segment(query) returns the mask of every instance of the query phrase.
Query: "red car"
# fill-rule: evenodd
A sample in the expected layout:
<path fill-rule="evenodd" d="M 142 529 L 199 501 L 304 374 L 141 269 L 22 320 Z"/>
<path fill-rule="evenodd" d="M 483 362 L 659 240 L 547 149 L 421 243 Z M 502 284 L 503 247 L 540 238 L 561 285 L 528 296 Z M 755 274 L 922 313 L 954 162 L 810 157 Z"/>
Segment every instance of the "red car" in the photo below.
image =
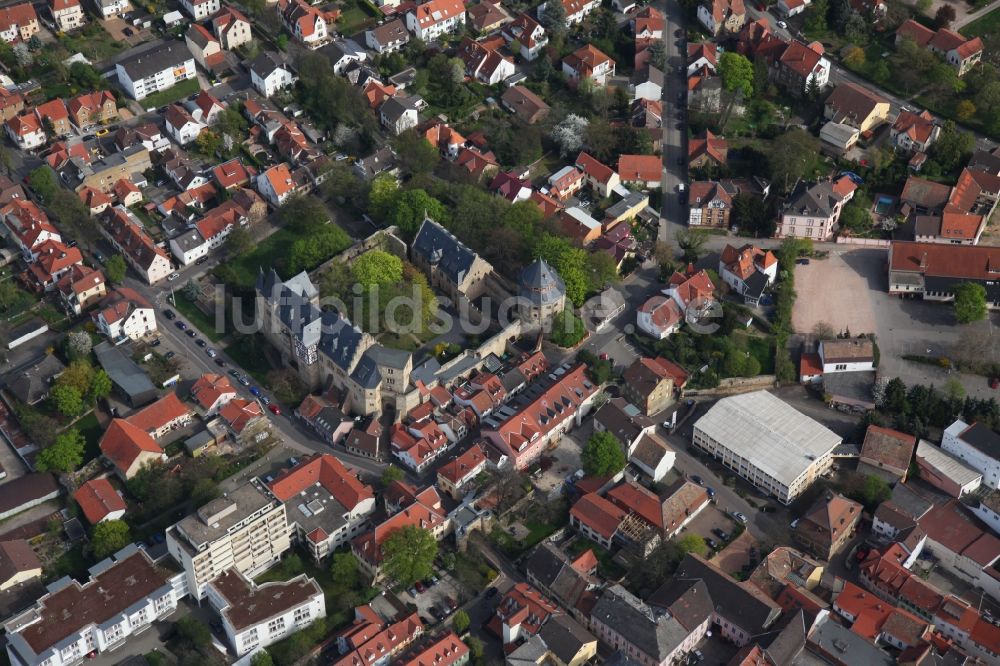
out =
<path fill-rule="evenodd" d="M 426 591 L 427 588 L 426 588 L 425 584 L 421 581 L 417 581 L 414 586 L 416 589 L 418 593 L 422 593 Z"/>
<path fill-rule="evenodd" d="M 276 404 L 275 403 L 271 403 L 268 407 L 268 408 L 272 413 L 276 415 L 280 415 L 281 413 L 280 407 Z"/>
<path fill-rule="evenodd" d="M 990 379 L 989 384 L 990 388 L 995 389 L 999 388 L 1000 386 L 1000 378 L 994 377 Z"/>

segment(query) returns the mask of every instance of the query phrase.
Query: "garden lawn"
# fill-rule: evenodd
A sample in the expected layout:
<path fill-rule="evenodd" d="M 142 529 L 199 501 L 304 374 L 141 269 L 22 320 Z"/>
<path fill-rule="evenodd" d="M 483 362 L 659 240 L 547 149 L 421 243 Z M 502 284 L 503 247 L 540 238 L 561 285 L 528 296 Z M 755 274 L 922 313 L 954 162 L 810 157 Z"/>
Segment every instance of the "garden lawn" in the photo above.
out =
<path fill-rule="evenodd" d="M 83 29 L 63 36 L 58 41 L 71 53 L 80 52 L 92 60 L 104 60 L 120 52 L 126 48 L 126 43 L 115 41 L 108 32 L 104 30 L 97 21 L 90 21 Z"/>
<path fill-rule="evenodd" d="M 99 444 L 100 439 L 103 434 L 103 430 L 99 423 L 95 412 L 93 410 L 75 422 L 74 426 L 84 438 L 86 443 L 84 451 L 84 457 L 83 462 L 85 464 L 101 455 Z"/>
<path fill-rule="evenodd" d="M 226 277 L 235 282 L 231 286 L 250 291 L 254 288 L 258 272 L 262 267 L 266 269 L 272 267 L 285 279 L 292 276 L 287 274 L 286 267 L 288 258 L 293 244 L 301 237 L 295 232 L 286 228 L 280 228 L 258 243 L 253 250 L 239 257 L 231 259 L 226 263 L 233 269 L 226 272 Z M 325 257 L 315 266 L 305 267 L 310 271 L 345 249 L 346 246 L 338 248 L 330 257 Z"/>
<path fill-rule="evenodd" d="M 745 339 L 747 344 L 747 351 L 757 359 L 760 364 L 762 374 L 766 375 L 774 373 L 774 359 L 775 355 L 774 342 L 772 338 L 742 334 Z"/>
<path fill-rule="evenodd" d="M 997 33 L 1000 29 L 1000 8 L 997 8 L 978 19 L 962 27 L 960 31 L 963 35 L 970 38 L 984 35 Z"/>
<path fill-rule="evenodd" d="M 169 88 L 150 95 L 139 101 L 139 104 L 148 109 L 160 107 L 185 98 L 200 91 L 200 85 L 197 77 L 189 79 L 185 80 Z"/>
<path fill-rule="evenodd" d="M 206 337 L 217 343 L 221 341 L 226 335 L 225 331 L 218 331 L 216 325 L 215 318 L 207 315 L 198 308 L 196 304 L 179 292 L 174 292 L 174 305 L 177 310 Z M 228 319 L 225 325 L 228 326 Z"/>

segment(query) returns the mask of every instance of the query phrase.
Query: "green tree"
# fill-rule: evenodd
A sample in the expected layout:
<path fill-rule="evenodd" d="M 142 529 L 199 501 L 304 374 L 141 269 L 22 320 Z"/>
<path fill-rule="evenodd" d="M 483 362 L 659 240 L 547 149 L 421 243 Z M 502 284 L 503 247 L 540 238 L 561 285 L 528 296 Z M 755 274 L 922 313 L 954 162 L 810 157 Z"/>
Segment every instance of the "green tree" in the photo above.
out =
<path fill-rule="evenodd" d="M 588 272 L 588 252 L 582 248 L 575 247 L 567 237 L 544 233 L 537 237 L 532 252 L 535 256 L 546 260 L 557 272 L 564 282 L 567 298 L 576 306 L 582 305 L 586 298 L 590 284 L 590 276 Z"/>
<path fill-rule="evenodd" d="M 196 648 L 207 647 L 211 642 L 211 634 L 208 628 L 204 622 L 199 620 L 192 615 L 186 615 L 176 622 L 176 628 L 178 636 L 184 641 Z M 108 522 L 122 522 L 120 521 L 105 521 Z"/>
<path fill-rule="evenodd" d="M 581 460 L 584 472 L 591 476 L 601 477 L 613 475 L 622 470 L 626 463 L 625 455 L 617 438 L 609 432 L 603 431 L 593 434 L 584 447 L 581 454 Z"/>
<path fill-rule="evenodd" d="M 334 583 L 344 588 L 353 588 L 358 584 L 359 578 L 359 564 L 357 558 L 349 551 L 337 552 L 332 556 L 330 570 L 331 577 Z"/>
<path fill-rule="evenodd" d="M 62 472 L 72 472 L 79 468 L 83 460 L 83 455 L 86 443 L 81 433 L 73 427 L 55 437 L 54 442 L 39 453 L 36 459 L 36 467 L 37 471 Z"/>
<path fill-rule="evenodd" d="M 873 511 L 883 502 L 889 499 L 892 495 L 892 490 L 888 483 L 876 475 L 865 475 L 855 474 L 848 483 L 846 494 L 851 498 L 863 504 L 866 510 Z"/>
<path fill-rule="evenodd" d="M 431 173 L 440 161 L 440 151 L 414 129 L 409 129 L 396 137 L 394 142 L 396 154 L 403 169 L 410 174 L 416 174 Z"/>
<path fill-rule="evenodd" d="M 844 64 L 851 69 L 857 69 L 861 67 L 865 64 L 866 58 L 865 52 L 862 48 L 855 46 L 854 47 L 850 47 L 843 59 Z"/>
<path fill-rule="evenodd" d="M 92 340 L 89 334 L 85 331 L 80 330 L 69 333 L 65 342 L 66 353 L 70 360 L 85 359 L 89 358 L 92 348 Z"/>
<path fill-rule="evenodd" d="M 954 308 L 956 319 L 961 325 L 985 319 L 987 311 L 985 287 L 978 283 L 967 282 L 957 285 L 954 289 Z"/>
<path fill-rule="evenodd" d="M 448 211 L 442 203 L 430 195 L 423 189 L 403 190 L 393 199 L 392 208 L 386 218 L 389 223 L 398 227 L 405 238 L 412 239 L 416 234 L 424 219 L 428 217 L 444 225 L 448 219 Z"/>
<path fill-rule="evenodd" d="M 683 536 L 678 539 L 676 544 L 681 553 L 685 554 L 690 553 L 702 556 L 706 555 L 708 551 L 708 547 L 703 537 L 697 534 L 692 533 Z"/>
<path fill-rule="evenodd" d="M 938 138 L 931 146 L 930 155 L 933 160 L 938 163 L 944 172 L 951 172 L 966 162 L 974 147 L 975 143 L 974 136 L 970 133 L 960 130 L 953 121 L 944 121 Z"/>
<path fill-rule="evenodd" d="M 94 526 L 91 532 L 91 547 L 95 558 L 102 559 L 126 546 L 132 542 L 128 524 L 121 520 L 105 520 Z"/>
<path fill-rule="evenodd" d="M 126 263 L 123 256 L 119 254 L 114 254 L 105 261 L 104 272 L 108 280 L 112 283 L 117 285 L 122 283 L 124 279 L 126 271 Z"/>
<path fill-rule="evenodd" d="M 273 660 L 270 654 L 266 650 L 262 650 L 253 655 L 250 662 L 250 666 L 274 666 Z"/>
<path fill-rule="evenodd" d="M 381 476 L 381 482 L 383 487 L 387 487 L 393 483 L 404 479 L 405 475 L 403 471 L 394 465 L 390 465 L 385 468 Z"/>
<path fill-rule="evenodd" d="M 208 128 L 202 130 L 196 138 L 195 144 L 199 153 L 209 158 L 214 157 L 221 147 L 222 143 L 222 136 Z"/>
<path fill-rule="evenodd" d="M 478 663 L 483 658 L 484 652 L 484 644 L 480 639 L 471 635 L 463 639 L 469 649 L 471 659 L 474 663 Z"/>
<path fill-rule="evenodd" d="M 810 9 L 804 25 L 805 30 L 816 33 L 826 32 L 827 28 L 827 13 L 829 8 L 827 0 L 814 0 Z"/>
<path fill-rule="evenodd" d="M 728 51 L 719 56 L 717 71 L 722 81 L 724 89 L 728 92 L 733 94 L 740 93 L 746 98 L 752 97 L 754 90 L 754 66 L 746 57 L 735 52 Z M 823 0 L 814 0 L 814 4 L 818 2 Z"/>
<path fill-rule="evenodd" d="M 908 410 L 907 395 L 905 383 L 897 377 L 890 380 L 886 386 L 885 393 L 884 408 L 893 413 L 901 413 Z"/>
<path fill-rule="evenodd" d="M 43 203 L 48 203 L 59 189 L 59 186 L 54 173 L 49 167 L 42 165 L 31 171 L 28 177 L 30 188 L 39 195 Z"/>
<path fill-rule="evenodd" d="M 702 256 L 708 236 L 705 232 L 695 229 L 686 228 L 678 231 L 675 235 L 675 240 L 678 246 L 683 252 L 683 259 L 685 262 L 694 263 Z"/>
<path fill-rule="evenodd" d="M 545 7 L 539 18 L 539 22 L 547 33 L 557 36 L 565 35 L 567 30 L 566 15 L 565 9 L 562 3 L 553 0 L 545 3 Z"/>
<path fill-rule="evenodd" d="M 452 621 L 453 627 L 455 631 L 458 635 L 462 635 L 469 628 L 471 621 L 467 612 L 463 610 L 459 610 L 455 614 Z"/>
<path fill-rule="evenodd" d="M 388 577 L 399 585 L 408 586 L 419 580 L 429 577 L 433 572 L 433 563 L 438 551 L 438 542 L 430 531 L 414 525 L 407 525 L 390 533 L 382 545 L 383 569 Z"/>
<path fill-rule="evenodd" d="M 61 415 L 71 418 L 80 414 L 84 408 L 84 403 L 82 395 L 75 387 L 63 384 L 57 384 L 52 390 L 50 396 L 51 401 Z"/>
<path fill-rule="evenodd" d="M 280 223 L 295 231 L 305 234 L 314 232 L 330 222 L 329 212 L 323 204 L 317 197 L 310 195 L 297 195 L 288 199 L 277 211 L 277 217 Z"/>
<path fill-rule="evenodd" d="M 806 131 L 799 128 L 793 128 L 770 143 L 767 155 L 767 161 L 772 181 L 778 184 L 787 191 L 799 179 L 805 179 L 813 176 L 819 167 L 820 144 L 818 139 Z"/>
<path fill-rule="evenodd" d="M 253 236 L 247 228 L 243 227 L 235 227 L 224 241 L 227 255 L 233 258 L 243 256 L 255 247 Z"/>
<path fill-rule="evenodd" d="M 741 232 L 752 234 L 756 237 L 767 238 L 773 236 L 776 229 L 776 215 L 769 202 L 759 197 L 748 194 L 739 194 L 733 198 L 732 217 L 732 222 L 740 228 Z"/>
<path fill-rule="evenodd" d="M 586 329 L 582 320 L 573 313 L 570 309 L 566 308 L 556 314 L 553 318 L 550 338 L 553 343 L 561 347 L 574 347 L 586 334 Z"/>
<path fill-rule="evenodd" d="M 102 369 L 98 369 L 94 374 L 91 381 L 90 387 L 87 394 L 88 401 L 92 403 L 105 398 L 110 394 L 112 387 L 112 383 L 108 374 Z"/>
<path fill-rule="evenodd" d="M 393 284 L 401 281 L 403 274 L 403 261 L 398 257 L 382 250 L 374 249 L 365 253 L 356 259 L 351 268 L 354 279 L 359 283 L 366 286 L 374 286 L 386 284 Z"/>

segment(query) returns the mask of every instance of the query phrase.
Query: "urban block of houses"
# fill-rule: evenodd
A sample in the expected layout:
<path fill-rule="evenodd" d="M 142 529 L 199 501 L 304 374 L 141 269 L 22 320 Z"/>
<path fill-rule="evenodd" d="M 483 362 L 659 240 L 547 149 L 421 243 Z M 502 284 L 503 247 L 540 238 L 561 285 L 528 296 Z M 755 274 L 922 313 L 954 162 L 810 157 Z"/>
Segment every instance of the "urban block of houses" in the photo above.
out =
<path fill-rule="evenodd" d="M 439 541 L 447 535 L 451 526 L 449 518 L 445 513 L 436 489 L 432 486 L 418 492 L 403 484 L 400 503 L 397 511 L 369 531 L 354 539 L 351 544 L 352 551 L 358 559 L 362 569 L 377 580 L 381 577 L 381 566 L 383 559 L 382 546 L 386 538 L 393 532 L 405 526 L 415 526 L 428 530 Z M 386 493 L 387 497 L 392 494 L 393 486 Z M 398 481 L 395 488 L 401 487 Z"/>
<path fill-rule="evenodd" d="M 698 6 L 697 15 L 699 21 L 711 35 L 717 35 L 721 32 L 732 34 L 737 34 L 746 22 L 746 11 L 743 0 L 708 0 Z"/>
<path fill-rule="evenodd" d="M 940 28 L 936 31 L 926 27 L 912 19 L 908 19 L 896 30 L 896 42 L 897 46 L 903 39 L 911 39 L 921 48 L 929 50 L 942 58 L 957 71 L 959 76 L 963 76 L 982 59 L 983 43 L 981 38 L 977 37 L 969 39 L 959 33 L 946 28 Z"/>
<path fill-rule="evenodd" d="M 154 284 L 168 277 L 172 272 L 170 261 L 165 251 L 156 245 L 144 229 L 141 222 L 129 211 L 121 206 L 116 206 L 106 213 L 99 223 L 100 230 L 116 250 L 122 254 L 129 265 L 149 284 Z"/>
<path fill-rule="evenodd" d="M 26 42 L 41 30 L 34 7 L 30 2 L 0 8 L 0 38 L 9 43 L 19 41 Z"/>
<path fill-rule="evenodd" d="M 465 23 L 466 12 L 464 4 L 458 0 L 430 0 L 409 10 L 405 16 L 408 30 L 417 38 L 426 41 L 431 41 L 446 33 L 458 31 Z"/>

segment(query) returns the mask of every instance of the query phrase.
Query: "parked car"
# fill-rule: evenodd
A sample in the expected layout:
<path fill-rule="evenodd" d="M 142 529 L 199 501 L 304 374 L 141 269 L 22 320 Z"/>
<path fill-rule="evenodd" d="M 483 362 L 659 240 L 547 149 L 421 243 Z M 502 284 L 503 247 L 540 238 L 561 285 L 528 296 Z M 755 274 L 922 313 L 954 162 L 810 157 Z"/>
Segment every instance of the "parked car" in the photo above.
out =
<path fill-rule="evenodd" d="M 281 411 L 279 406 L 276 404 L 270 404 L 268 407 L 269 411 L 270 411 L 275 415 L 281 415 Z"/>
<path fill-rule="evenodd" d="M 169 309 L 165 309 L 162 313 L 164 317 L 168 320 L 173 320 L 176 318 L 176 314 L 171 310 Z"/>
<path fill-rule="evenodd" d="M 787 29 L 788 27 L 787 23 L 783 20 L 779 20 L 778 22 L 777 20 L 777 26 L 782 29 Z"/>
<path fill-rule="evenodd" d="M 245 375 L 239 375 L 237 379 L 240 384 L 245 387 L 250 385 L 250 383 L 248 379 Z"/>
<path fill-rule="evenodd" d="M 414 585 L 414 586 L 420 594 L 421 593 L 425 592 L 427 588 L 425 584 L 421 581 L 417 581 Z"/>
<path fill-rule="evenodd" d="M 195 341 L 196 345 L 203 348 L 205 347 L 207 343 L 202 339 L 200 338 Z"/>
<path fill-rule="evenodd" d="M 202 256 L 195 261 L 196 265 L 201 265 L 208 261 L 208 256 Z"/>
<path fill-rule="evenodd" d="M 796 518 L 798 519 L 793 520 L 790 525 L 791 529 L 796 529 L 800 519 Z"/>
<path fill-rule="evenodd" d="M 698 475 L 691 475 L 690 480 L 700 486 L 704 485 L 703 479 Z"/>
<path fill-rule="evenodd" d="M 724 542 L 729 540 L 729 536 L 728 533 L 720 528 L 713 528 L 712 533 L 716 535 L 720 539 Z"/>
<path fill-rule="evenodd" d="M 810 259 L 808 258 L 798 258 L 795 263 L 801 265 L 809 265 L 810 263 Z"/>
<path fill-rule="evenodd" d="M 173 281 L 177 280 L 180 276 L 180 274 L 176 272 L 168 276 L 168 281 Z"/>
<path fill-rule="evenodd" d="M 260 398 L 261 402 L 266 406 L 270 405 L 270 400 L 268 396 L 264 395 L 261 395 Z"/>
<path fill-rule="evenodd" d="M 226 366 L 226 362 L 221 358 L 215 358 L 214 360 L 215 364 L 221 368 L 223 368 Z"/>
<path fill-rule="evenodd" d="M 742 523 L 747 523 L 747 517 L 741 512 L 736 511 L 731 514 L 734 519 Z"/>
<path fill-rule="evenodd" d="M 213 349 L 210 348 L 206 350 L 207 355 L 211 358 L 213 358 L 213 359 L 217 357 L 217 352 Z"/>
<path fill-rule="evenodd" d="M 181 321 L 175 321 L 175 326 L 182 331 L 187 329 L 187 326 L 185 322 Z"/>
<path fill-rule="evenodd" d="M 489 599 L 493 597 L 498 593 L 498 589 L 495 587 L 489 587 L 486 591 L 485 596 L 488 600 Z"/>
<path fill-rule="evenodd" d="M 164 356 L 164 358 L 169 359 L 173 358 L 176 354 L 172 351 L 168 351 Z"/>
<path fill-rule="evenodd" d="M 152 347 L 156 347 L 160 346 L 161 342 L 161 338 L 157 338 L 152 341 L 151 345 Z"/>
<path fill-rule="evenodd" d="M 712 499 L 714 498 L 716 493 L 715 493 L 714 489 L 710 487 L 706 487 L 706 491 L 709 498 Z"/>
<path fill-rule="evenodd" d="M 718 544 L 711 538 L 706 538 L 705 541 L 706 544 L 710 549 L 715 550 L 718 548 Z"/>
<path fill-rule="evenodd" d="M 190 328 L 185 331 L 186 335 L 191 338 L 195 338 L 197 335 L 197 333 L 195 329 L 190 329 Z"/>
<path fill-rule="evenodd" d="M 458 605 L 456 600 L 452 597 L 446 597 L 445 602 L 449 610 L 453 611 L 457 609 Z"/>

